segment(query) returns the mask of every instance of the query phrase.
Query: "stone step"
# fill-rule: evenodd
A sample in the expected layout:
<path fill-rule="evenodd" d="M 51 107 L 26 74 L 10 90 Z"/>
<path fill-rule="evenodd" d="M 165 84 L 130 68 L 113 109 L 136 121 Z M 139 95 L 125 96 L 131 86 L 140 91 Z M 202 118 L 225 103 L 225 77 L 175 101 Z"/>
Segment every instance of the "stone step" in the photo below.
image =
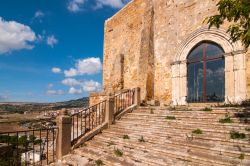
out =
<path fill-rule="evenodd" d="M 121 147 L 115 147 L 120 149 L 122 149 L 123 155 L 120 157 L 115 156 L 114 151 L 114 147 L 108 147 L 107 145 L 99 143 L 100 142 L 94 141 L 90 141 L 86 143 L 86 147 L 80 148 L 76 150 L 75 149 L 76 153 L 86 156 L 92 157 L 93 155 L 97 158 L 101 160 L 108 165 L 133 165 L 147 165 L 151 166 L 156 165 L 163 165 L 163 163 L 158 162 L 149 158 L 140 158 L 140 161 L 139 158 L 139 154 L 133 154 L 133 156 L 130 152 L 124 151 L 124 147 L 123 150 Z M 170 162 L 165 160 L 165 162 L 170 164 Z M 111 163 L 109 162 L 112 161 Z"/>
<path fill-rule="evenodd" d="M 206 115 L 204 114 L 210 115 L 208 114 L 220 116 L 227 115 L 227 114 L 231 116 L 236 116 L 238 117 L 240 115 L 245 115 L 246 117 L 250 117 L 250 110 L 236 110 L 238 111 L 230 110 L 220 110 L 214 109 L 211 111 L 205 111 L 189 110 L 184 111 L 172 110 L 155 109 L 138 109 L 133 112 L 146 113 L 150 113 L 154 112 L 156 114 L 172 113 L 177 114 L 184 114 L 182 115 L 189 114 L 194 114 Z"/>
<path fill-rule="evenodd" d="M 157 145 L 159 147 L 165 147 L 163 146 L 172 147 L 177 147 L 182 149 L 183 148 L 189 150 L 189 149 L 206 151 L 207 153 L 211 153 L 219 155 L 223 155 L 236 158 L 240 156 L 241 153 L 244 153 L 246 159 L 250 159 L 250 149 L 245 147 L 236 147 L 225 145 L 217 144 L 213 142 L 209 142 L 209 141 L 205 142 L 197 141 L 194 137 L 194 140 L 180 139 L 174 139 L 163 137 L 154 136 L 148 135 L 144 135 L 144 133 L 119 133 L 115 132 L 113 133 L 108 131 L 102 134 L 104 135 L 100 135 L 95 138 L 102 138 L 100 139 L 108 138 L 112 138 L 112 140 L 116 138 L 123 139 L 123 135 L 127 135 L 129 136 L 131 141 L 138 142 L 138 139 L 142 136 L 144 136 L 145 140 L 153 145 Z"/>
<path fill-rule="evenodd" d="M 243 117 L 249 118 L 250 116 L 250 112 L 246 114 L 247 113 L 236 113 L 230 112 L 226 113 L 222 113 L 214 111 L 209 112 L 201 111 L 173 111 L 163 110 L 150 110 L 144 111 L 136 110 L 132 112 L 135 113 L 144 114 L 149 115 L 147 114 L 154 115 L 164 115 L 171 114 L 185 116 L 190 116 L 194 117 L 199 115 L 199 117 L 223 117 L 227 115 L 229 116 L 238 118 Z"/>
<path fill-rule="evenodd" d="M 125 141 L 121 142 L 118 141 L 116 145 L 111 145 L 111 149 L 117 148 L 122 149 L 123 152 L 128 155 L 131 154 L 132 156 L 136 156 L 137 160 L 142 161 L 140 160 L 153 161 L 155 166 L 156 165 L 174 165 L 179 162 L 179 165 L 189 165 L 191 161 L 187 156 L 183 156 L 181 157 L 178 155 L 171 153 L 172 150 L 166 151 L 165 152 L 161 151 L 157 148 L 157 149 L 143 145 L 136 144 L 124 142 Z M 92 143 L 90 142 L 93 146 L 97 144 L 102 147 L 106 147 L 110 146 L 110 141 L 108 140 L 113 140 L 113 138 L 109 138 L 105 137 L 104 139 L 94 139 Z M 199 165 L 203 165 L 208 162 L 206 162 L 202 160 L 201 161 L 197 160 L 194 160 L 193 162 L 192 160 L 192 164 Z"/>
<path fill-rule="evenodd" d="M 139 119 L 153 119 L 157 121 L 159 119 L 164 119 L 168 116 L 173 116 L 178 120 L 198 122 L 202 122 L 213 123 L 219 122 L 220 118 L 221 119 L 227 118 L 225 116 L 221 117 L 208 117 L 190 116 L 185 116 L 179 115 L 167 114 L 161 115 L 151 114 L 153 115 L 148 114 L 134 113 L 129 113 L 129 114 L 121 118 L 125 119 L 128 118 L 128 119 L 132 118 L 131 119 L 141 120 Z M 234 121 L 233 122 L 237 124 L 248 125 L 250 126 L 250 118 L 229 118 Z"/>
<path fill-rule="evenodd" d="M 220 142 L 221 144 L 230 145 L 236 145 L 250 148 L 250 145 L 248 140 L 239 140 L 227 139 L 212 137 L 210 135 L 206 136 L 203 135 L 205 134 L 198 135 L 194 134 L 182 133 L 176 133 L 169 131 L 170 132 L 156 131 L 148 131 L 144 129 L 140 129 L 134 128 L 133 130 L 125 128 L 118 126 L 113 126 L 111 130 L 104 131 L 105 134 L 105 132 L 109 132 L 112 134 L 118 133 L 123 134 L 128 134 L 136 132 L 144 135 L 145 136 L 149 136 L 154 134 L 155 136 L 160 137 L 167 138 L 171 137 L 172 139 L 183 138 L 185 139 L 192 138 L 192 137 L 198 140 L 205 141 Z"/>
<path fill-rule="evenodd" d="M 122 118 L 122 122 L 129 122 L 134 123 L 138 122 L 149 123 L 149 124 L 153 123 L 155 124 L 156 122 L 160 124 L 159 125 L 169 124 L 173 123 L 175 125 L 179 124 L 182 125 L 201 125 L 209 126 L 214 128 L 231 129 L 236 129 L 243 130 L 246 132 L 250 132 L 246 130 L 249 130 L 250 126 L 250 124 L 240 124 L 233 121 L 233 123 L 220 123 L 219 121 L 215 122 L 197 121 L 191 121 L 179 119 L 175 117 L 177 119 L 171 120 L 172 119 L 167 119 L 167 116 L 163 117 L 156 118 L 150 117 L 152 118 L 142 117 L 134 117 L 126 116 Z M 119 122 L 118 120 L 117 122 Z"/>
<path fill-rule="evenodd" d="M 153 127 L 155 129 L 160 130 L 165 129 L 165 131 L 167 131 L 177 129 L 184 129 L 192 132 L 194 130 L 198 128 L 210 133 L 219 134 L 230 135 L 230 132 L 233 131 L 237 131 L 243 133 L 248 137 L 250 138 L 250 132 L 245 130 L 247 129 L 243 127 L 232 126 L 234 127 L 227 125 L 229 126 L 221 126 L 211 125 L 209 126 L 205 124 L 198 124 L 200 123 L 190 124 L 185 122 L 173 120 L 166 120 L 159 122 L 156 123 L 155 121 L 151 120 L 152 121 L 147 120 L 143 121 L 130 121 L 127 119 L 123 119 L 123 121 L 122 122 L 118 121 L 116 123 L 117 125 L 124 126 L 128 126 L 128 128 L 137 126 L 140 127 L 149 128 Z"/>
<path fill-rule="evenodd" d="M 75 150 L 74 149 L 74 154 L 75 153 L 82 156 L 89 158 L 89 159 L 94 161 L 101 160 L 104 164 L 109 166 L 122 165 L 126 165 L 131 166 L 136 165 L 136 162 L 129 158 L 121 158 L 117 157 L 113 154 L 112 153 L 108 153 L 103 147 L 91 146 L 89 144 L 89 142 L 88 142 L 86 147 L 79 148 Z"/>
<path fill-rule="evenodd" d="M 250 111 L 250 107 L 222 107 L 206 106 L 208 107 L 204 106 L 199 107 L 185 106 L 168 106 L 164 107 L 156 106 L 141 106 L 136 109 L 138 110 L 144 110 L 142 111 L 154 109 L 155 110 L 163 110 L 163 111 L 167 110 L 170 111 L 168 110 L 175 111 L 185 111 L 189 110 L 190 112 L 190 110 L 195 111 L 200 111 L 204 109 L 205 108 L 211 108 L 213 111 L 224 112 L 228 111 L 233 112 L 246 112 Z"/>
<path fill-rule="evenodd" d="M 172 164 L 173 166 L 173 163 L 179 162 L 181 162 L 175 159 L 171 159 L 163 157 L 159 154 L 149 153 L 151 154 L 145 153 L 146 148 L 140 148 L 136 149 L 136 152 L 132 147 L 124 146 L 123 144 L 119 144 L 114 146 L 108 146 L 109 144 L 103 141 L 99 141 L 95 140 L 92 142 L 88 142 L 93 146 L 98 146 L 103 148 L 101 149 L 104 149 L 110 152 L 110 153 L 114 153 L 114 149 L 119 149 L 123 152 L 124 156 L 122 157 L 126 157 L 131 158 L 136 161 L 144 161 L 144 164 L 151 165 L 156 165 L 163 166 L 167 164 Z"/>
<path fill-rule="evenodd" d="M 124 122 L 123 124 L 119 123 L 116 127 L 115 125 L 114 128 L 121 128 L 130 130 L 131 128 L 136 127 L 137 127 L 138 130 L 148 130 L 144 128 L 146 128 L 154 130 L 154 132 L 159 132 L 157 133 L 166 132 L 177 133 L 188 134 L 192 134 L 193 131 L 197 129 L 198 128 L 196 127 L 188 126 L 170 126 L 167 124 L 160 126 L 152 126 L 149 124 L 140 124 L 128 123 Z M 201 136 L 208 136 L 216 138 L 225 139 L 231 139 L 230 136 L 230 131 L 226 130 L 217 130 L 204 128 L 200 126 L 198 126 L 199 129 L 201 129 L 203 133 L 202 132 Z M 244 141 L 250 139 L 250 134 L 244 132 L 246 136 L 246 138 L 241 141 Z M 238 129 L 237 131 L 239 131 Z"/>
<path fill-rule="evenodd" d="M 199 162 L 204 164 L 209 162 L 210 163 L 222 165 L 231 165 L 232 163 L 236 164 L 236 163 L 240 164 L 240 160 L 236 158 L 237 159 L 231 158 L 233 157 L 221 156 L 215 155 L 211 153 L 209 154 L 205 152 L 201 151 L 197 151 L 193 150 L 193 149 L 189 151 L 186 149 L 182 147 L 177 148 L 172 146 L 167 146 L 149 143 L 145 142 L 146 143 L 140 143 L 136 142 L 133 140 L 122 140 L 122 138 L 118 138 L 110 137 L 111 139 L 110 140 L 114 141 L 120 148 L 125 147 L 132 150 L 137 152 L 138 150 L 143 148 L 147 150 L 150 154 L 156 152 L 157 152 L 163 155 L 164 154 L 168 154 L 168 155 L 177 157 L 183 160 L 194 161 L 199 161 Z M 103 145 L 101 146 L 104 147 L 105 145 L 104 141 L 106 137 L 102 137 L 99 139 L 99 143 Z M 97 143 L 97 139 L 94 139 L 93 143 Z M 246 160 L 244 161 L 250 163 L 249 161 Z M 108 143 L 106 141 L 106 145 L 106 147 Z"/>

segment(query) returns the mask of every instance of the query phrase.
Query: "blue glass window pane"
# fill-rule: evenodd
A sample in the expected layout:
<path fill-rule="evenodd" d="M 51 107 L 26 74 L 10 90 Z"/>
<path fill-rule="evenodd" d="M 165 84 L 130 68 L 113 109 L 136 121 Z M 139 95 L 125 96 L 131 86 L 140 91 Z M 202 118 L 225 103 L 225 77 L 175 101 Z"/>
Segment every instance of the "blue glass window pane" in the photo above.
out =
<path fill-rule="evenodd" d="M 207 58 L 212 57 L 222 57 L 224 53 L 223 49 L 219 46 L 215 44 L 209 43 L 208 45 L 207 43 L 206 52 L 206 56 Z"/>
<path fill-rule="evenodd" d="M 188 64 L 187 70 L 188 74 L 187 73 L 188 79 L 188 93 L 187 100 L 190 102 L 219 102 L 224 101 L 225 89 L 225 74 L 224 70 L 225 66 L 224 57 L 223 59 L 224 51 L 220 46 L 215 43 L 209 42 L 202 42 L 192 49 L 192 50 L 188 56 L 187 62 Z"/>

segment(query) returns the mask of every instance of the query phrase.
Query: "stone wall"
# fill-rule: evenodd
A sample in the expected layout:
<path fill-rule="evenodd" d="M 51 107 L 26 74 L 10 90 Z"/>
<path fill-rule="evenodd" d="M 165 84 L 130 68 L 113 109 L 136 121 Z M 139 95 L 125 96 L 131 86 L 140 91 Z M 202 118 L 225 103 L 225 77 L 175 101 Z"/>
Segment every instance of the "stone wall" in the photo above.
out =
<path fill-rule="evenodd" d="M 203 26 L 203 21 L 206 17 L 216 13 L 216 1 L 212 0 L 206 0 L 202 1 L 198 0 L 185 0 L 181 1 L 175 0 L 154 0 L 154 10 L 155 16 L 154 29 L 155 37 L 154 35 L 155 47 L 154 53 L 155 57 L 155 96 L 156 100 L 163 101 L 167 103 L 172 101 L 172 86 L 179 86 L 177 85 L 172 85 L 171 76 L 171 64 L 174 60 L 176 51 L 183 40 L 184 40 L 194 31 Z"/>
<path fill-rule="evenodd" d="M 203 22 L 206 17 L 217 14 L 217 9 L 216 5 L 219 0 L 181 0 L 134 0 L 105 23 L 104 67 L 103 78 L 103 86 L 105 91 L 114 91 L 126 88 L 140 87 L 142 99 L 153 99 L 158 100 L 163 104 L 173 102 L 173 92 L 174 86 L 186 86 L 186 80 L 177 82 L 173 81 L 173 69 L 172 65 L 175 60 L 177 52 L 185 40 L 197 31 L 208 26 Z M 234 55 L 226 61 L 228 67 L 233 66 L 240 70 L 244 69 L 244 71 L 237 71 L 230 70 L 231 73 L 227 73 L 232 81 L 236 79 L 241 79 L 246 82 L 246 86 L 234 81 L 225 87 L 228 89 L 233 86 L 234 91 L 228 93 L 231 95 L 239 93 L 239 98 L 244 98 L 244 94 L 250 94 L 250 52 L 248 52 L 245 58 L 245 54 L 238 55 Z M 224 49 L 227 51 L 232 47 L 231 51 L 237 51 L 234 46 L 241 48 L 240 44 L 237 43 Z M 221 28 L 223 30 L 227 28 L 229 24 L 225 23 Z M 184 65 L 180 72 L 186 70 Z M 211 32 L 211 37 L 217 40 Z M 228 43 L 231 42 L 226 39 Z"/>
<path fill-rule="evenodd" d="M 106 93 L 102 92 L 97 92 L 99 93 L 93 92 L 91 93 L 89 93 L 89 106 L 92 106 L 101 102 L 107 99 L 107 97 Z"/>
<path fill-rule="evenodd" d="M 142 97 L 143 99 L 147 98 L 153 98 L 154 86 L 154 77 L 153 46 L 153 41 L 152 26 L 153 12 L 152 5 L 150 0 L 135 0 L 129 4 L 110 19 L 106 21 L 105 26 L 104 54 L 103 81 L 103 85 L 104 91 L 109 92 L 113 92 L 121 89 L 125 89 L 137 87 L 141 87 Z"/>
<path fill-rule="evenodd" d="M 180 78 L 180 82 L 174 82 L 170 76 L 174 74 L 171 70 L 171 65 L 176 57 L 177 51 L 186 39 L 196 33 L 200 29 L 208 26 L 204 22 L 205 18 L 206 18 L 217 13 L 217 9 L 216 5 L 219 0 L 206 0 L 202 1 L 198 0 L 184 0 L 180 1 L 176 0 L 154 0 L 154 19 L 155 17 L 154 26 L 154 39 L 155 47 L 154 45 L 155 73 L 155 99 L 168 103 L 172 101 L 173 97 L 171 90 L 175 88 L 171 86 L 180 86 L 179 90 L 182 91 L 186 89 L 181 86 L 187 87 L 186 80 Z M 226 96 L 228 94 L 231 101 L 239 101 L 245 98 L 245 86 L 240 83 L 245 82 L 245 72 L 241 69 L 245 68 L 245 59 L 243 54 L 235 54 L 232 61 L 225 60 L 226 66 L 225 72 L 230 66 L 234 66 L 231 73 L 226 73 L 226 79 L 230 79 L 227 76 L 231 77 L 233 81 L 230 80 L 226 81 L 230 84 L 225 85 L 226 89 Z M 229 39 L 226 39 L 219 44 L 225 45 L 224 49 L 226 53 L 245 49 L 240 45 L 242 44 L 234 43 L 230 45 L 226 45 L 225 42 L 230 43 Z M 182 77 L 186 78 L 186 74 L 182 75 L 187 68 L 183 64 L 179 74 Z M 211 31 L 211 41 L 217 42 L 215 34 Z M 222 30 L 227 29 L 229 24 L 227 22 L 219 28 Z M 205 36 L 199 36 L 205 40 L 210 40 L 210 39 Z M 218 35 L 228 35 L 222 33 L 218 33 Z M 234 92 L 230 92 L 230 89 L 234 89 Z"/>

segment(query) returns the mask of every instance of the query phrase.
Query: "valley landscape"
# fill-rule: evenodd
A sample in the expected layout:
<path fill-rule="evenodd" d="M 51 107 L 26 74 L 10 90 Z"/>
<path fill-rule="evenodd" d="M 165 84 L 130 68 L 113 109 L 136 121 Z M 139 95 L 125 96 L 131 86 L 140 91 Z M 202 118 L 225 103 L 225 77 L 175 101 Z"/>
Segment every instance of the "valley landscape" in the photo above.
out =
<path fill-rule="evenodd" d="M 60 110 L 64 108 L 74 112 L 75 111 L 81 110 L 88 107 L 89 103 L 89 99 L 86 97 L 75 100 L 72 100 L 63 102 L 49 103 L 16 103 L 18 102 L 12 103 L 10 102 L 0 103 L 0 131 L 3 132 L 9 132 L 27 129 L 45 128 L 51 126 L 55 125 L 55 120 L 58 114 L 58 110 Z"/>

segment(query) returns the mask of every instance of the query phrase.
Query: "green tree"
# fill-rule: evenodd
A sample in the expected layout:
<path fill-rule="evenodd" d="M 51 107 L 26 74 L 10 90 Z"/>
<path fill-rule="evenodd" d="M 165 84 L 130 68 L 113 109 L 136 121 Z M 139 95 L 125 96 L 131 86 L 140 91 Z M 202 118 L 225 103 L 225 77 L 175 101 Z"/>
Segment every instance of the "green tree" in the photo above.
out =
<path fill-rule="evenodd" d="M 218 28 L 226 21 L 230 22 L 230 25 L 227 31 L 230 35 L 233 42 L 240 40 L 242 41 L 246 48 L 249 47 L 250 43 L 250 0 L 220 0 L 217 5 L 217 6 L 219 13 L 206 19 L 208 24 L 209 24 L 209 28 L 213 26 L 217 27 Z"/>

